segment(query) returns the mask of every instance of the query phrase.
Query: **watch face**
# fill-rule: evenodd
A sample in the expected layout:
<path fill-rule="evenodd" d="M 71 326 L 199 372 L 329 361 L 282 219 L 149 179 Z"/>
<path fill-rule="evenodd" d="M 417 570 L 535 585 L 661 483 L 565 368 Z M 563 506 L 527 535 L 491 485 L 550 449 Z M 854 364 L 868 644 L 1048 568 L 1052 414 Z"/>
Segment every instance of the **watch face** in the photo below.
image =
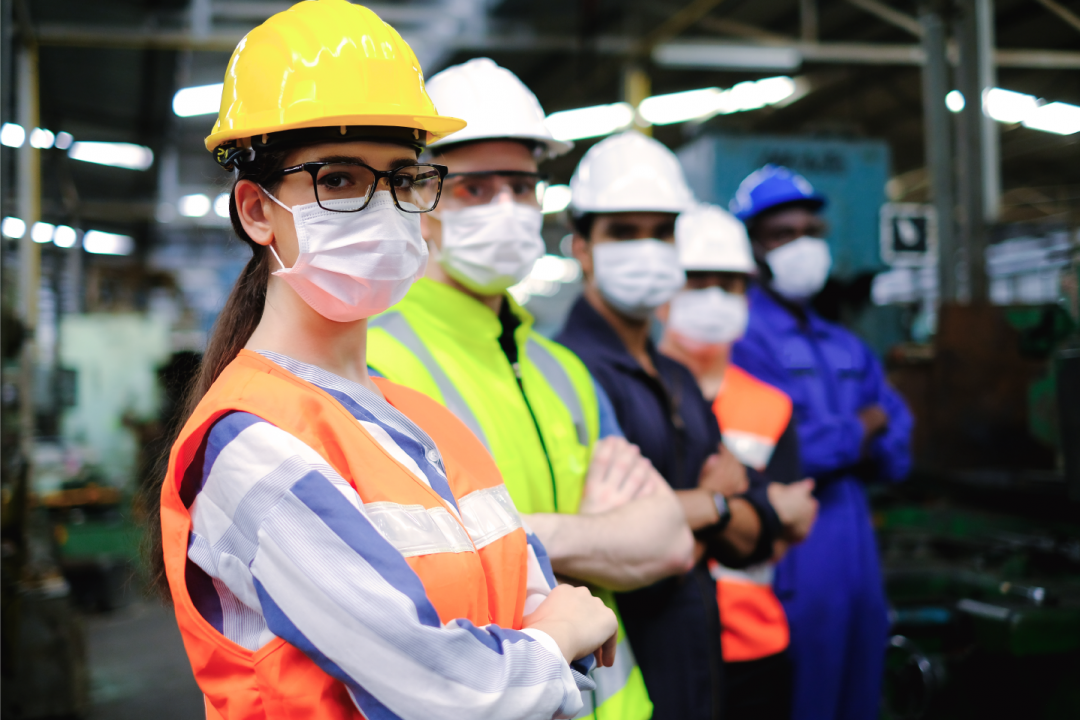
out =
<path fill-rule="evenodd" d="M 714 493 L 713 497 L 716 508 L 720 519 L 723 520 L 723 518 L 729 514 L 729 507 L 726 499 L 721 493 Z"/>

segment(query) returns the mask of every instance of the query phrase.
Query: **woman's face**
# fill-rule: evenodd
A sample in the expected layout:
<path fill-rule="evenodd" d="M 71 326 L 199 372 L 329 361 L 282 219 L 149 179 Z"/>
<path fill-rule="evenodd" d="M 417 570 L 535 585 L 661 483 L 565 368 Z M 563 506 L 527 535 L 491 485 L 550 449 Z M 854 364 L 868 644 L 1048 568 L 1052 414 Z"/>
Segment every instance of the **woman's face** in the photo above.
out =
<path fill-rule="evenodd" d="M 242 180 L 236 187 L 236 201 L 242 223 L 252 240 L 263 245 L 272 244 L 286 267 L 291 267 L 299 254 L 295 228 L 292 214 L 267 197 L 264 190 L 251 180 Z M 310 162 L 359 162 L 378 170 L 387 171 L 399 167 L 416 163 L 417 157 L 415 150 L 397 144 L 366 142 L 347 142 L 313 145 L 297 149 L 288 154 L 282 167 L 291 167 Z M 279 186 L 270 191 L 282 204 L 291 207 L 317 202 L 311 175 L 306 170 L 282 176 Z M 375 191 L 389 191 L 388 180 L 381 177 Z M 361 211 L 352 215 L 359 219 L 365 211 Z M 323 188 L 320 192 L 325 197 L 329 188 Z"/>

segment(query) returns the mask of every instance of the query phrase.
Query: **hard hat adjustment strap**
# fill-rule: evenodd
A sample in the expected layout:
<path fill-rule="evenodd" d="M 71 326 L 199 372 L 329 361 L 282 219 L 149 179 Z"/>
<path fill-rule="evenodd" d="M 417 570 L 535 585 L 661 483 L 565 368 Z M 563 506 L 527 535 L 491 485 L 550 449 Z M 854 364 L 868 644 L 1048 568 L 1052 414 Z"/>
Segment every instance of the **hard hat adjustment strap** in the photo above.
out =
<path fill-rule="evenodd" d="M 411 128 L 392 126 L 355 126 L 335 125 L 333 126 L 295 129 L 266 133 L 251 138 L 251 144 L 254 149 L 282 149 L 300 147 L 314 144 L 353 141 L 389 142 L 407 146 L 421 152 L 427 143 L 427 133 Z"/>

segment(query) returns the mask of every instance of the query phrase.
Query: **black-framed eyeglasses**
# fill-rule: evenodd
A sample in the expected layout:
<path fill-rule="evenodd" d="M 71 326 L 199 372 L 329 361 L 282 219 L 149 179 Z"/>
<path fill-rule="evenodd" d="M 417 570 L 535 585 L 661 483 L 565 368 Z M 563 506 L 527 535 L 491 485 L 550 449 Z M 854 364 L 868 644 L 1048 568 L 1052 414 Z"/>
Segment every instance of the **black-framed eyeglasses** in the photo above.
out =
<path fill-rule="evenodd" d="M 450 173 L 445 176 L 449 196 L 469 204 L 488 204 L 505 188 L 509 189 L 517 202 L 541 202 L 548 183 L 548 174 L 536 172 L 505 170 L 483 171 Z"/>
<path fill-rule="evenodd" d="M 311 176 L 317 203 L 323 209 L 335 212 L 357 212 L 364 209 L 374 194 L 380 179 L 386 178 L 394 203 L 400 210 L 410 213 L 424 213 L 436 208 L 441 194 L 443 181 L 448 172 L 447 166 L 432 164 L 407 165 L 387 171 L 381 171 L 359 162 L 319 161 L 305 163 L 279 170 L 272 175 L 270 179 L 305 171 Z"/>

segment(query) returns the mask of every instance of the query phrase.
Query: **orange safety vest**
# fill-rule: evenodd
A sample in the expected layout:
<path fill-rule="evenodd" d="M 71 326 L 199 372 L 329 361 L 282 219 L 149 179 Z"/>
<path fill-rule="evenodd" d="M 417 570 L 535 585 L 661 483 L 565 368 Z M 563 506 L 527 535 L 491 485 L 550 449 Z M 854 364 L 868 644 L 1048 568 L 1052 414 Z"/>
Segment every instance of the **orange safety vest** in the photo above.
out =
<path fill-rule="evenodd" d="M 768 562 L 743 570 L 731 570 L 711 560 L 710 570 L 717 583 L 717 597 L 720 613 L 723 657 L 729 663 L 763 658 L 783 651 L 789 645 L 789 628 L 784 610 L 772 588 L 772 565 Z M 725 372 L 722 385 L 713 406 L 726 445 L 741 462 L 759 470 L 766 467 L 777 442 L 787 426 L 792 416 L 792 401 L 783 391 L 761 381 L 735 366 L 729 365 Z"/>
<path fill-rule="evenodd" d="M 185 573 L 191 517 L 178 492 L 186 470 L 200 458 L 199 448 L 216 420 L 231 411 L 249 412 L 279 427 L 310 446 L 350 483 L 365 503 L 386 502 L 430 508 L 445 508 L 442 498 L 393 457 L 331 396 L 258 354 L 244 349 L 217 379 L 186 424 L 173 447 L 160 501 L 165 565 L 178 623 L 197 682 L 205 696 L 208 720 L 262 720 L 272 718 L 315 720 L 362 718 L 341 682 L 326 674 L 299 649 L 278 638 L 256 651 L 247 650 L 222 636 L 199 613 L 188 594 Z M 410 556 L 406 560 L 419 577 L 442 622 L 465 618 L 478 627 L 491 624 L 513 629 L 521 629 L 527 577 L 527 538 L 520 527 L 477 550 Z M 470 430 L 447 409 L 422 394 L 379 378 L 375 380 L 388 402 L 428 433 L 441 451 L 451 491 L 458 500 L 476 491 L 503 485 L 494 461 Z M 466 531 L 470 522 L 463 511 Z"/>

